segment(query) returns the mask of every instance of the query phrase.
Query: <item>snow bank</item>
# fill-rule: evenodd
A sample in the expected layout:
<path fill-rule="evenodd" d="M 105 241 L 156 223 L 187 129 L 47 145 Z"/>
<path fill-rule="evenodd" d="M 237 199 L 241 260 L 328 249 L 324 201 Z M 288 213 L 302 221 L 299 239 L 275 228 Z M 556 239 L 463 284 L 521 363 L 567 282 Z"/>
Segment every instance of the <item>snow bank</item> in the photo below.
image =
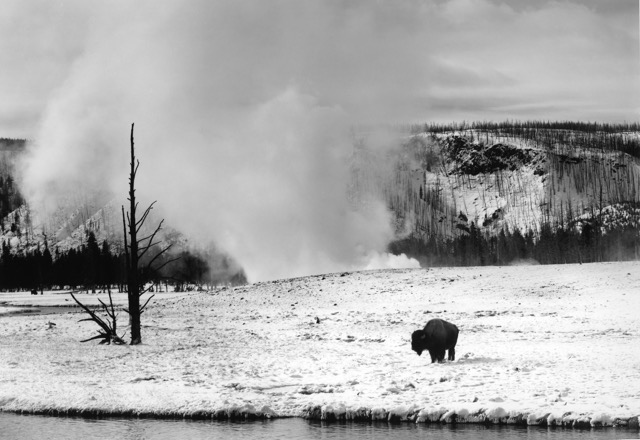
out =
<path fill-rule="evenodd" d="M 333 274 L 274 281 L 205 293 L 157 294 L 143 317 L 143 346 L 106 346 L 77 342 L 95 333 L 95 324 L 77 321 L 83 316 L 74 313 L 0 316 L 0 410 L 44 413 L 242 419 L 294 416 L 330 421 L 337 420 L 442 423 L 472 423 L 586 427 L 620 425 L 637 429 L 640 410 L 640 314 L 640 263 L 617 263 L 551 266 L 415 269 L 403 269 Z M 435 316 L 458 324 L 460 333 L 455 362 L 431 364 L 428 356 L 417 356 L 410 348 L 410 333 Z M 47 305 L 65 304 L 65 295 L 19 296 L 0 293 L 0 301 L 21 306 L 32 300 Z"/>

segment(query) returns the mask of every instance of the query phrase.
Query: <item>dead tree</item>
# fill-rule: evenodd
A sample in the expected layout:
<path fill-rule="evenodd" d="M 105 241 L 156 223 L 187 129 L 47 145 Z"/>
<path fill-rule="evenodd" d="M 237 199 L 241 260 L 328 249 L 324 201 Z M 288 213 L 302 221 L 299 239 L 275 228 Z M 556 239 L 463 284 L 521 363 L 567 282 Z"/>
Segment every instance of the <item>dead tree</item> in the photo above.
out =
<path fill-rule="evenodd" d="M 153 232 L 142 238 L 138 238 L 147 219 L 156 201 L 150 204 L 138 220 L 137 213 L 138 204 L 135 197 L 135 179 L 140 162 L 135 159 L 134 138 L 134 124 L 131 125 L 130 146 L 131 157 L 129 181 L 129 194 L 130 210 L 125 214 L 124 206 L 122 206 L 122 214 L 124 234 L 124 244 L 128 300 L 128 308 L 124 310 L 130 315 L 130 325 L 131 345 L 141 344 L 141 315 L 154 295 L 150 295 L 141 306 L 141 297 L 150 290 L 152 286 L 144 287 L 145 278 L 143 275 L 154 270 L 158 271 L 163 267 L 178 258 L 168 259 L 156 267 L 154 265 L 162 255 L 170 249 L 171 245 L 165 247 L 150 258 L 147 255 L 152 248 L 161 243 L 155 239 L 162 228 L 163 220 L 161 220 Z M 107 315 L 105 319 L 83 304 L 72 294 L 73 299 L 90 316 L 80 321 L 93 321 L 99 325 L 98 335 L 82 341 L 83 342 L 102 338 L 101 344 L 114 342 L 120 344 L 124 343 L 123 338 L 117 335 L 117 318 L 110 291 L 109 293 L 110 306 L 99 300 Z M 141 266 L 140 262 L 146 258 L 148 262 Z"/>
<path fill-rule="evenodd" d="M 107 316 L 106 320 L 102 318 L 94 311 L 90 309 L 78 300 L 72 292 L 71 295 L 74 300 L 90 317 L 82 319 L 78 322 L 87 321 L 94 321 L 100 326 L 101 330 L 98 330 L 98 335 L 81 341 L 82 342 L 86 342 L 98 339 L 102 339 L 101 344 L 109 344 L 113 342 L 116 344 L 126 344 L 122 337 L 117 334 L 117 315 L 113 303 L 111 293 L 109 293 L 109 307 L 102 300 L 98 299 Z"/>
<path fill-rule="evenodd" d="M 135 180 L 140 162 L 135 158 L 134 137 L 134 124 L 131 124 L 130 149 L 131 156 L 129 182 L 129 198 L 130 210 L 126 214 L 122 206 L 125 249 L 125 258 L 128 294 L 128 309 L 124 309 L 130 314 L 131 334 L 131 345 L 141 344 L 141 315 L 149 302 L 155 295 L 151 295 L 141 306 L 141 297 L 152 288 L 143 286 L 143 274 L 154 270 L 158 270 L 176 259 L 171 259 L 164 262 L 158 267 L 152 267 L 157 260 L 170 249 L 171 244 L 158 252 L 141 268 L 140 263 L 154 246 L 158 245 L 161 241 L 155 241 L 164 221 L 161 220 L 153 232 L 142 238 L 138 238 L 141 231 L 156 201 L 150 204 L 138 220 L 137 213 L 138 204 L 135 197 Z"/>

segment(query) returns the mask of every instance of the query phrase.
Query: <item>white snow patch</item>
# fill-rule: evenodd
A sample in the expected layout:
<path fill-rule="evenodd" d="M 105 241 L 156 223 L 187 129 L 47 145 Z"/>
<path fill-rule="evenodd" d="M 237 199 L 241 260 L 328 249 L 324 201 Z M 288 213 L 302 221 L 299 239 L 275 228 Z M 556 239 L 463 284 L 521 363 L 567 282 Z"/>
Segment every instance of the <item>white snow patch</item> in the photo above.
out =
<path fill-rule="evenodd" d="M 182 294 L 158 293 L 143 315 L 142 346 L 108 346 L 78 342 L 96 333 L 95 323 L 77 321 L 84 316 L 65 309 L 60 314 L 0 316 L 0 411 L 57 411 L 76 410 L 186 415 L 219 411 L 269 417 L 303 415 L 310 407 L 331 417 L 432 421 L 482 421 L 528 416 L 528 423 L 562 424 L 581 420 L 603 425 L 638 415 L 637 397 L 640 393 L 640 352 L 631 348 L 640 345 L 640 294 L 640 262 L 577 265 L 403 269 L 332 274 L 251 284 L 240 288 Z M 428 356 L 419 357 L 410 349 L 410 334 L 434 317 L 442 317 L 461 328 L 455 361 L 432 365 Z M 0 293 L 0 303 L 23 306 L 68 305 L 69 295 L 25 293 Z M 120 314 L 119 329 L 128 334 L 124 293 L 114 296 Z M 82 294 L 82 300 L 95 304 L 107 294 Z"/>
<path fill-rule="evenodd" d="M 603 413 L 596 413 L 591 416 L 590 424 L 593 426 L 599 425 L 606 426 L 611 426 L 613 421 L 613 419 L 609 414 Z"/>
<path fill-rule="evenodd" d="M 486 416 L 496 422 L 503 418 L 504 418 L 508 417 L 508 413 L 504 408 L 500 407 L 495 407 L 486 412 Z"/>

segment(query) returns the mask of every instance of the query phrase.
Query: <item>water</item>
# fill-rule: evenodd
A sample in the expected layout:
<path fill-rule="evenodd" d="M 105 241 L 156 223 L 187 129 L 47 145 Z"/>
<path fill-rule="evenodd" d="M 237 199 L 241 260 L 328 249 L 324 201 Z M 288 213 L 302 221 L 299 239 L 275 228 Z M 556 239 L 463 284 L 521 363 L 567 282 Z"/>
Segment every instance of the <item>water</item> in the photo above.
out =
<path fill-rule="evenodd" d="M 49 315 L 71 313 L 81 313 L 82 311 L 80 307 L 70 306 L 23 306 L 3 305 L 0 311 L 0 317 L 11 317 L 28 315 L 32 316 L 41 315 Z"/>
<path fill-rule="evenodd" d="M 639 432 L 613 428 L 603 428 L 590 430 L 554 429 L 531 427 L 487 427 L 479 425 L 431 425 L 408 423 L 394 425 L 385 423 L 330 423 L 312 422 L 301 419 L 281 419 L 262 421 L 243 422 L 137 419 L 92 419 L 22 415 L 0 412 L 0 440 L 22 439 L 26 440 L 85 439 L 161 440 L 188 439 L 263 439 L 267 440 L 286 439 L 324 439 L 329 440 L 358 439 L 423 439 L 428 438 L 461 440 L 516 439 L 555 439 L 560 440 L 583 439 L 640 439 Z"/>

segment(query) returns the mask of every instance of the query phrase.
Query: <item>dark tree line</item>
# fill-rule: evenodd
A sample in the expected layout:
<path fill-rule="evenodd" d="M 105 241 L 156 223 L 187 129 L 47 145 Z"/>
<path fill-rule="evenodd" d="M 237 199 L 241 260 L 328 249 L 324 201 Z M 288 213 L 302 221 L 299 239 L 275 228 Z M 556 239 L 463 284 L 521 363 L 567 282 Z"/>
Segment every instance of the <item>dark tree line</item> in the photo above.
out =
<path fill-rule="evenodd" d="M 0 137 L 0 149 L 4 149 L 17 150 L 22 149 L 25 145 L 27 141 L 25 139 L 15 138 L 10 138 Z"/>
<path fill-rule="evenodd" d="M 628 133 L 640 131 L 640 123 L 626 123 L 616 124 L 592 122 L 558 121 L 514 121 L 492 122 L 463 122 L 458 123 L 444 124 L 422 124 L 409 127 L 411 133 L 441 133 L 457 131 L 469 131 L 468 136 L 473 140 L 474 132 L 481 137 L 481 132 L 492 133 L 503 136 L 531 140 L 553 150 L 558 143 L 578 145 L 588 148 L 626 153 L 640 159 L 640 142 L 636 136 L 627 136 Z"/>
<path fill-rule="evenodd" d="M 234 266 L 229 257 L 223 255 L 215 258 L 216 264 L 211 264 L 214 260 L 212 253 L 208 252 L 199 255 L 186 251 L 181 251 L 177 260 L 159 272 L 158 276 L 173 280 L 176 290 L 182 291 L 191 289 L 195 284 L 199 286 L 208 286 L 221 284 L 234 286 L 246 284 L 247 280 L 244 271 Z M 196 282 L 188 280 L 198 280 Z"/>
<path fill-rule="evenodd" d="M 18 190 L 17 186 L 14 181 L 13 174 L 15 160 L 24 150 L 26 141 L 22 139 L 0 138 L 0 219 L 4 219 L 8 214 L 15 210 L 24 203 L 24 201 Z M 4 229 L 4 224 L 0 220 L 0 228 Z"/>
<path fill-rule="evenodd" d="M 558 264 L 632 260 L 640 258 L 640 235 L 637 228 L 628 226 L 612 229 L 603 233 L 597 219 L 583 222 L 581 229 L 571 225 L 562 225 L 555 227 L 545 223 L 536 234 L 531 229 L 523 234 L 518 228 L 511 231 L 505 227 L 496 235 L 484 233 L 472 222 L 468 230 L 456 237 L 444 239 L 432 235 L 426 238 L 413 235 L 390 244 L 389 251 L 397 255 L 403 253 L 420 261 L 423 266 L 468 266 L 505 265 L 522 260 L 534 260 L 541 264 Z"/>
<path fill-rule="evenodd" d="M 640 131 L 640 123 L 612 123 L 590 122 L 568 121 L 543 121 L 537 120 L 530 121 L 508 120 L 500 122 L 482 121 L 477 121 L 469 122 L 465 121 L 446 124 L 429 123 L 410 126 L 413 132 L 432 132 L 436 133 L 465 130 L 469 129 L 495 131 L 502 131 L 520 135 L 520 134 L 535 130 L 565 130 L 595 133 L 601 132 L 608 133 L 617 133 L 635 131 Z"/>
<path fill-rule="evenodd" d="M 117 288 L 121 291 L 124 283 L 123 262 L 122 256 L 112 254 L 106 240 L 100 247 L 92 231 L 88 236 L 87 244 L 77 249 L 73 249 L 63 252 L 56 248 L 52 254 L 46 244 L 39 246 L 36 250 L 19 254 L 12 254 L 7 242 L 2 243 L 2 255 L 0 259 L 0 290 L 45 290 L 68 287 L 72 289 L 83 288 L 89 290 Z"/>
<path fill-rule="evenodd" d="M 6 218 L 8 214 L 15 210 L 25 202 L 18 190 L 11 175 L 4 176 L 0 174 L 0 219 Z M 4 225 L 2 221 L 0 221 L 0 229 L 4 232 Z M 11 223 L 15 226 L 15 223 Z"/>
<path fill-rule="evenodd" d="M 93 232 L 89 232 L 86 244 L 76 249 L 61 251 L 57 248 L 51 252 L 45 243 L 33 251 L 13 255 L 6 241 L 2 243 L 2 252 L 0 256 L 0 290 L 46 290 L 68 288 L 75 290 L 102 291 L 112 289 L 121 292 L 126 291 L 125 257 L 123 253 L 113 253 L 107 241 L 98 243 Z M 238 285 L 247 283 L 243 271 L 233 271 L 226 262 L 226 257 L 221 258 L 223 270 L 215 272 L 209 266 L 208 255 L 201 256 L 187 251 L 182 251 L 177 254 L 180 258 L 164 267 L 159 271 L 144 271 L 139 281 L 143 284 L 151 282 L 157 285 L 172 285 L 177 290 L 185 290 L 190 286 L 198 286 L 224 284 Z M 167 256 L 159 261 L 162 263 L 173 257 Z"/>

